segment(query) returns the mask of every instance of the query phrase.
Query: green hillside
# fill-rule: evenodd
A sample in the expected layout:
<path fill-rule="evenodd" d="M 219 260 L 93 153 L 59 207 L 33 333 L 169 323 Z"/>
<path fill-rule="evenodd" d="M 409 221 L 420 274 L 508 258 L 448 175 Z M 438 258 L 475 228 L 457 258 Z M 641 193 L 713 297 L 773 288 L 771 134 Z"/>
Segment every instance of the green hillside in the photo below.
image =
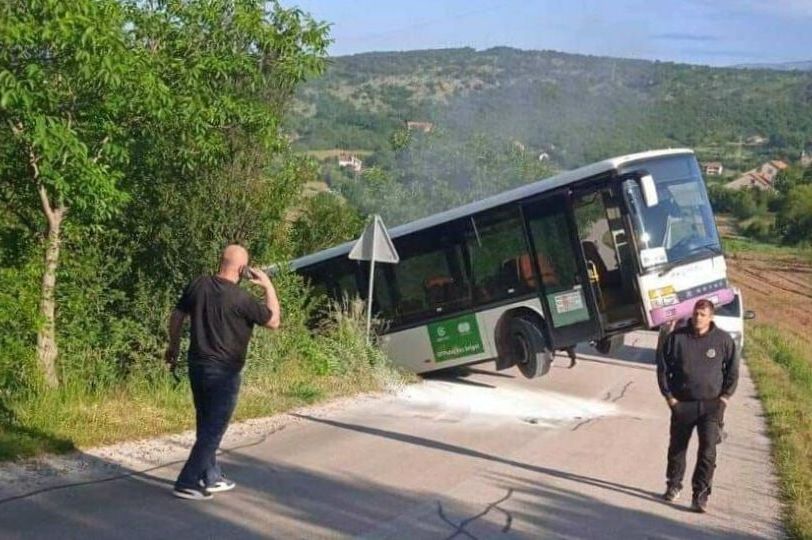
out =
<path fill-rule="evenodd" d="M 701 158 L 721 158 L 743 168 L 766 156 L 795 159 L 812 137 L 812 73 L 712 67 L 502 48 L 479 51 L 469 48 L 389 53 L 372 53 L 333 58 L 325 75 L 301 88 L 288 125 L 301 149 L 359 148 L 373 150 L 387 149 L 392 133 L 403 126 L 405 120 L 429 121 L 452 136 L 476 133 L 519 142 L 531 152 L 547 152 L 557 166 L 570 167 L 612 155 L 656 147 L 688 146 L 698 149 Z M 757 135 L 768 138 L 763 144 L 746 144 L 746 138 Z"/>

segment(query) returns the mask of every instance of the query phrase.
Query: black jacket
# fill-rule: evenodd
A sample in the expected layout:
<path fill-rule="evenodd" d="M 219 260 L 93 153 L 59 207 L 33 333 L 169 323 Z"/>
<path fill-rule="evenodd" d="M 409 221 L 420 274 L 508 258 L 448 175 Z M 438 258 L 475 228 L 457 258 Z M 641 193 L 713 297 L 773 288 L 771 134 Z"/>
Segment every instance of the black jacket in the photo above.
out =
<path fill-rule="evenodd" d="M 665 397 L 673 397 L 680 401 L 707 400 L 731 396 L 735 391 L 738 380 L 738 362 L 734 341 L 728 334 L 711 323 L 711 329 L 705 334 L 700 336 L 694 333 L 690 320 L 688 325 L 678 329 L 667 336 L 657 352 L 657 373 L 660 390 Z"/>

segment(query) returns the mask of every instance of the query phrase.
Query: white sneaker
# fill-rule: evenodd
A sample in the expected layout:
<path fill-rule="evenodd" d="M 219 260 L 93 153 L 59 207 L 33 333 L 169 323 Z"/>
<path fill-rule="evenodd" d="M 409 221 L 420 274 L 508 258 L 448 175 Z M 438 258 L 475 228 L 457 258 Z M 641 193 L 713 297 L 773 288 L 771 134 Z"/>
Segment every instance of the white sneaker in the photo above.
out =
<path fill-rule="evenodd" d="M 236 487 L 236 483 L 224 477 L 220 477 L 222 478 L 215 483 L 210 485 L 206 485 L 204 489 L 211 493 L 215 493 L 228 491 L 232 490 Z M 201 485 L 203 485 L 203 481 L 201 481 Z"/>

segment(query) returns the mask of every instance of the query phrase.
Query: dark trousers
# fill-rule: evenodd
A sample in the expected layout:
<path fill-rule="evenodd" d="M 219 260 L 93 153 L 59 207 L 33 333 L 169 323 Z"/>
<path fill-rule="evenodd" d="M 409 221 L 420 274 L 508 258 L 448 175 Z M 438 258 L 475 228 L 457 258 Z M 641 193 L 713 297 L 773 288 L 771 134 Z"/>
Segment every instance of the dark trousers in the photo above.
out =
<path fill-rule="evenodd" d="M 696 465 L 692 479 L 692 487 L 695 494 L 704 491 L 710 493 L 716 462 L 716 446 L 720 440 L 725 405 L 719 399 L 696 401 L 680 401 L 672 409 L 670 428 L 670 440 L 666 475 L 668 485 L 682 489 L 682 482 L 686 467 L 686 455 L 689 442 L 695 426 L 698 434 L 699 444 Z"/>
<path fill-rule="evenodd" d="M 216 459 L 216 453 L 236 405 L 241 379 L 239 371 L 210 364 L 190 363 L 189 375 L 196 413 L 196 440 L 189 457 L 176 482 L 176 487 L 197 487 L 201 479 L 209 486 L 221 479 L 222 474 Z"/>

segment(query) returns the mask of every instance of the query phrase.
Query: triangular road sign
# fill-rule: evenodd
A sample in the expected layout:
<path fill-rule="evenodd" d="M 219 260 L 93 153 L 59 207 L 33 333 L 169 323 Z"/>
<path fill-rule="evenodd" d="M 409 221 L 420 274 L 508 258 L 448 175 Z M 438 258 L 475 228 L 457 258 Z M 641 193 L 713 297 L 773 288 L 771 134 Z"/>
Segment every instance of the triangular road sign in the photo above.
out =
<path fill-rule="evenodd" d="M 399 256 L 380 216 L 374 215 L 373 220 L 369 223 L 361 236 L 349 254 L 349 259 L 382 262 L 395 264 L 399 262 Z"/>

